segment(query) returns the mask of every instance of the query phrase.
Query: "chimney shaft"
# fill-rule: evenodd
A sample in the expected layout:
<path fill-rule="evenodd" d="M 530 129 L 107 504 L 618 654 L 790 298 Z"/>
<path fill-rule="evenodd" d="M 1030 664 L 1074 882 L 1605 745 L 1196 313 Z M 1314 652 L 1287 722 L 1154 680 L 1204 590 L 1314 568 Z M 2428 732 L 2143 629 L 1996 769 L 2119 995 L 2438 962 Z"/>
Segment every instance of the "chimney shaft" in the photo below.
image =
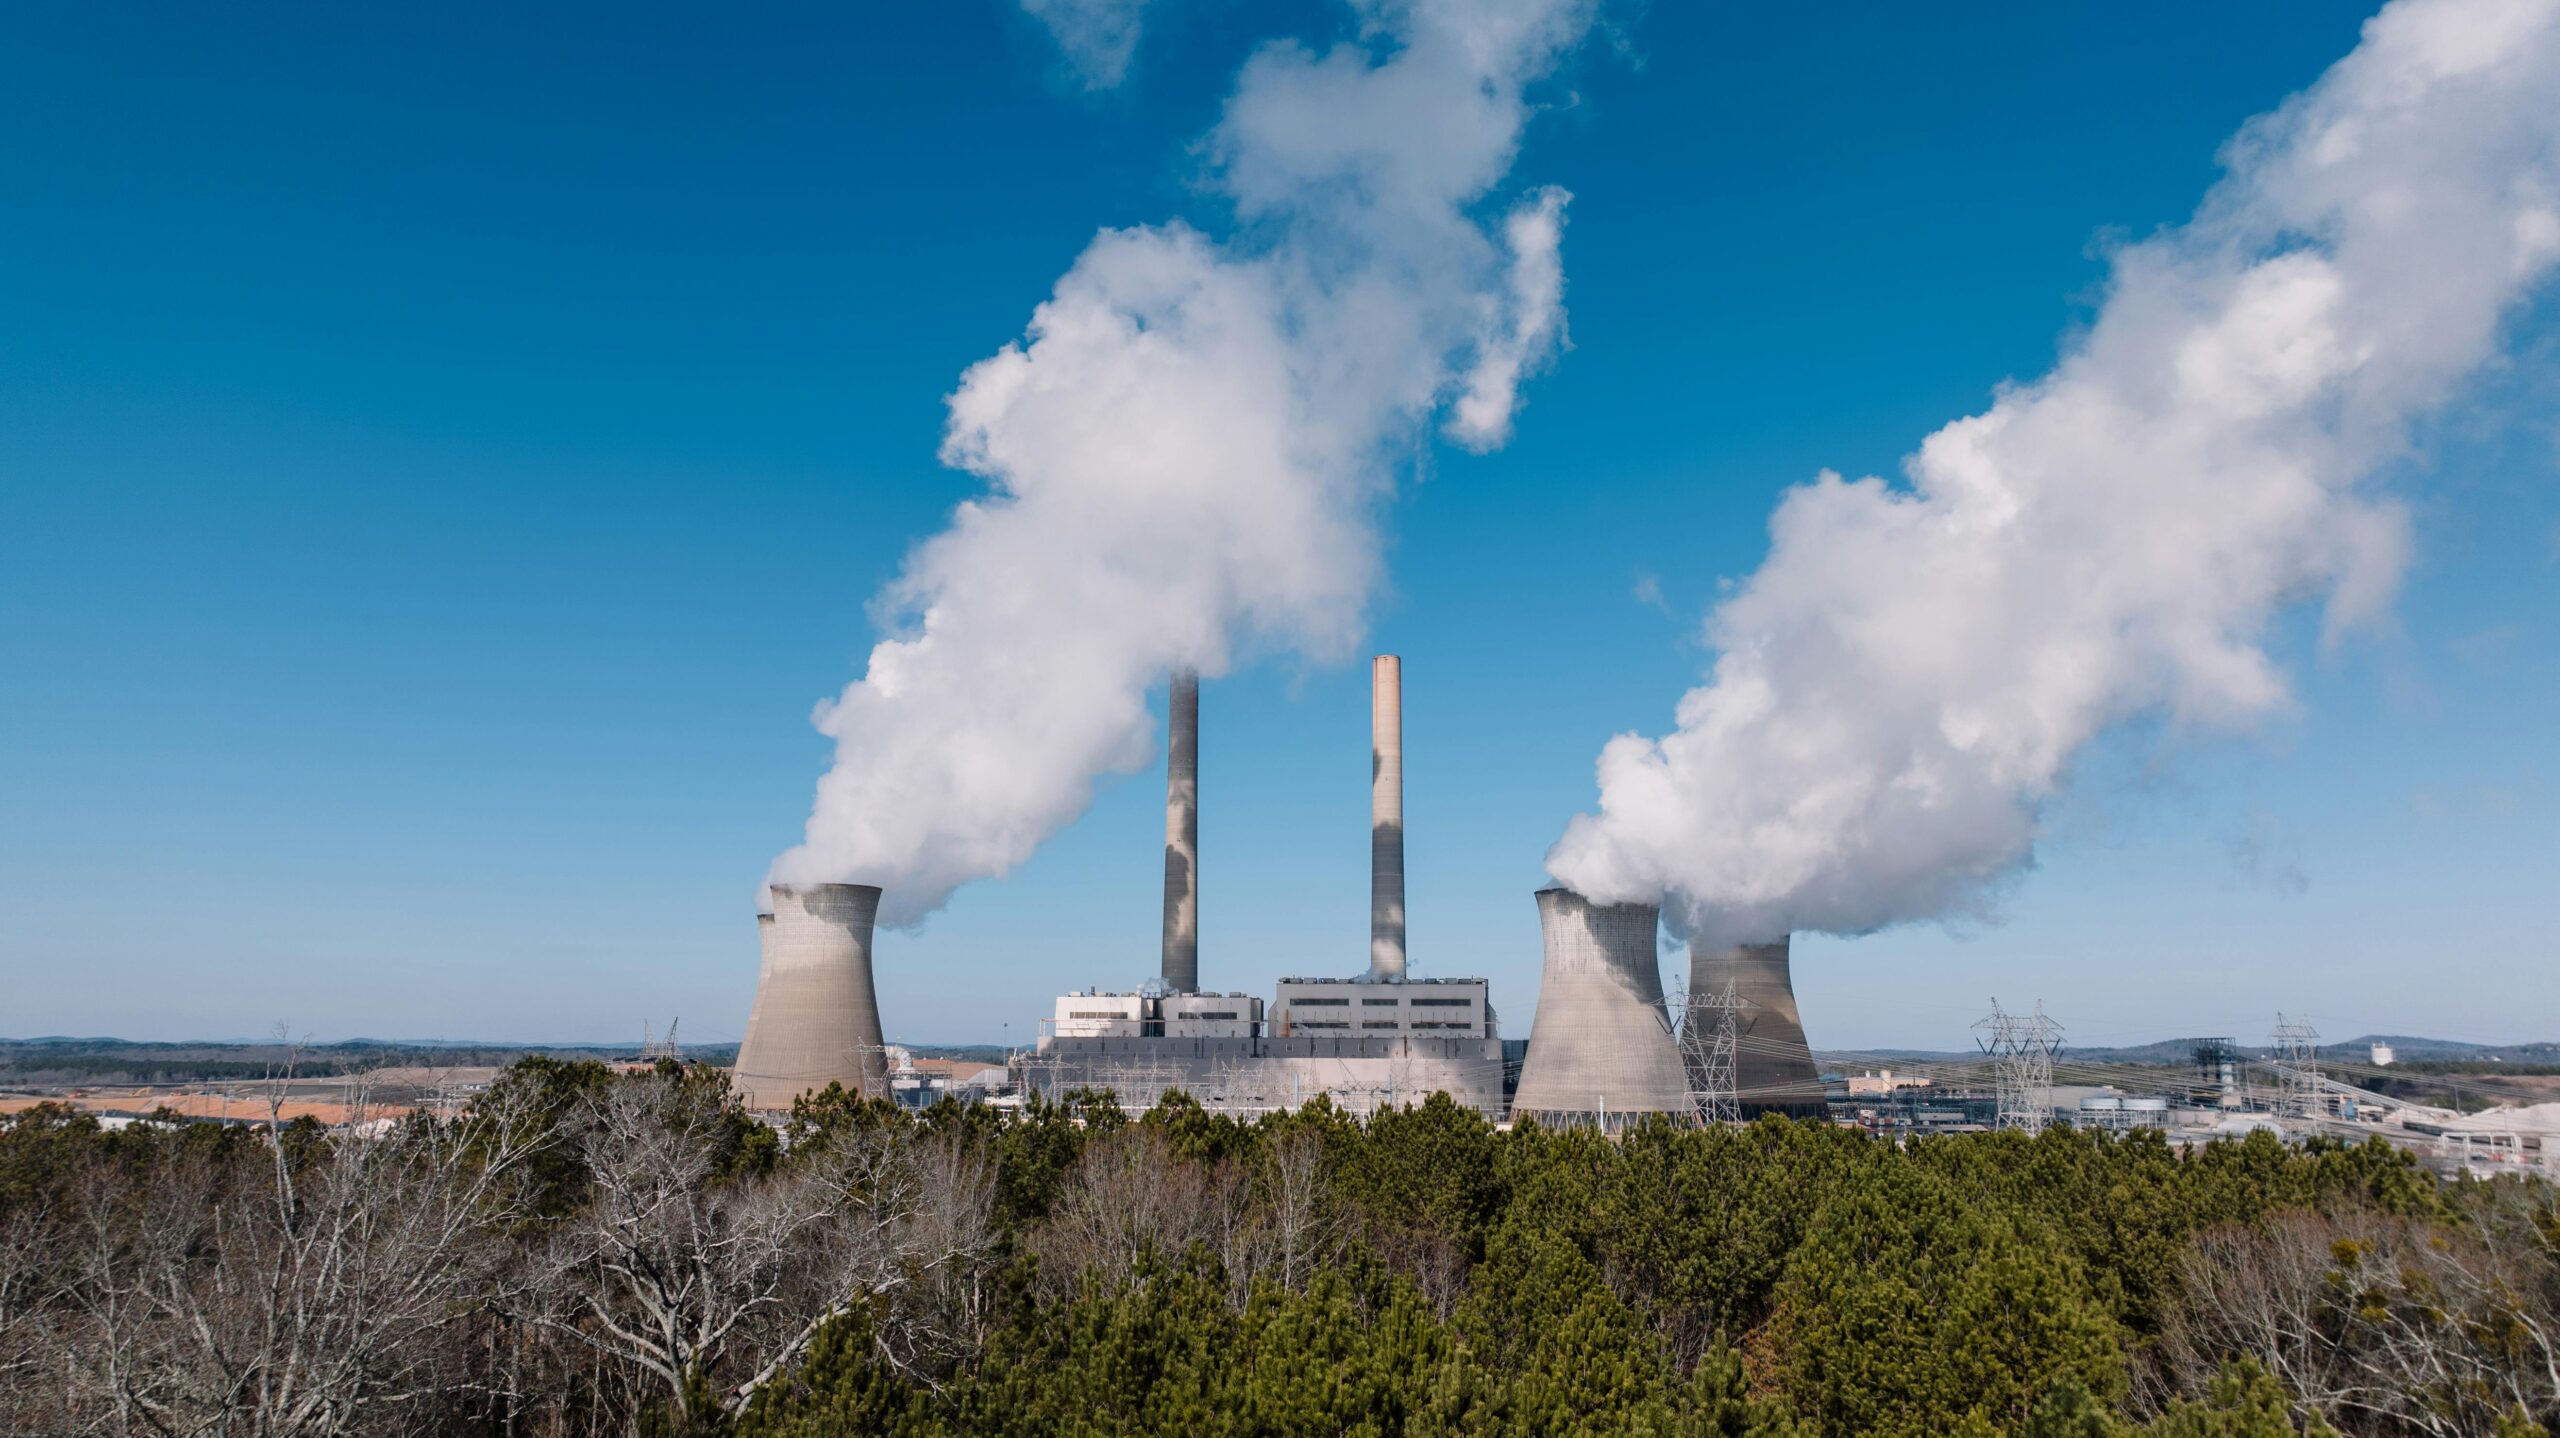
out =
<path fill-rule="evenodd" d="M 1165 861 L 1161 969 L 1164 984 L 1173 992 L 1195 992 L 1198 987 L 1198 677 L 1196 671 L 1184 667 L 1173 672 L 1169 699 Z"/>
<path fill-rule="evenodd" d="M 1406 975 L 1405 868 L 1401 728 L 1401 669 L 1398 655 L 1380 655 L 1373 658 L 1372 857 L 1372 959 L 1368 975 L 1374 980 L 1402 981 Z"/>

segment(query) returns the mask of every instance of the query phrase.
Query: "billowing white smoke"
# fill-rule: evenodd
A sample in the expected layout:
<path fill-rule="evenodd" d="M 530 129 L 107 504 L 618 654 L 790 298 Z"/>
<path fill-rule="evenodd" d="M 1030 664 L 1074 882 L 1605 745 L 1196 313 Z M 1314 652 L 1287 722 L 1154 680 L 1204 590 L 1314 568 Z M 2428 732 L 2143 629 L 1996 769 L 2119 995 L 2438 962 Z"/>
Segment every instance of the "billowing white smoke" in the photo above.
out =
<path fill-rule="evenodd" d="M 1779 503 L 1767 561 L 1707 621 L 1717 658 L 1709 682 L 1685 695 L 1668 738 L 1617 737 L 1599 759 L 1600 812 L 1576 818 L 1547 858 L 1554 876 L 1598 900 L 1665 899 L 1671 922 L 1699 943 L 1755 941 L 1798 929 L 1846 932 L 1982 909 L 1988 886 L 2029 859 L 2040 810 L 2080 746 L 2114 722 L 2151 712 L 2188 724 L 2242 724 L 2288 703 L 2287 684 L 2264 648 L 2271 619 L 2289 603 L 2321 598 L 2331 632 L 2373 615 L 2393 593 L 2408 544 L 2404 515 L 2371 481 L 2408 443 L 2411 426 L 2499 351 L 2501 318 L 2560 262 L 2560 0 L 2398 0 L 2369 21 L 2359 47 L 2304 94 L 2243 130 L 2226 152 L 2227 173 L 2187 225 L 2120 252 L 2098 320 L 2048 376 L 1931 435 L 1906 465 L 1908 487 L 1825 474 Z"/>
<path fill-rule="evenodd" d="M 1172 665 L 1219 674 L 1240 650 L 1277 647 L 1332 660 L 1355 646 L 1380 562 L 1372 516 L 1418 431 L 1452 402 L 1451 437 L 1480 449 L 1506 438 L 1520 376 L 1553 352 L 1561 332 L 1560 191 L 1528 195 L 1497 243 L 1468 212 L 1507 172 L 1528 112 L 1522 92 L 1577 42 L 1590 20 L 1582 0 L 1374 0 L 1358 8 L 1363 40 L 1318 54 L 1288 43 L 1263 48 L 1245 66 L 1206 152 L 1238 219 L 1238 238 L 1220 242 L 1180 223 L 1101 233 L 1033 315 L 1027 339 L 970 368 L 953 397 L 942 457 L 991 485 L 915 553 L 875 607 L 892 636 L 872 650 L 867 673 L 815 716 L 837 747 L 801 844 L 775 861 L 771 882 L 857 881 L 884 885 L 883 923 L 916 924 L 967 880 L 1004 873 L 1087 807 L 1098 777 L 1140 766 L 1152 750 L 1146 693 Z"/>

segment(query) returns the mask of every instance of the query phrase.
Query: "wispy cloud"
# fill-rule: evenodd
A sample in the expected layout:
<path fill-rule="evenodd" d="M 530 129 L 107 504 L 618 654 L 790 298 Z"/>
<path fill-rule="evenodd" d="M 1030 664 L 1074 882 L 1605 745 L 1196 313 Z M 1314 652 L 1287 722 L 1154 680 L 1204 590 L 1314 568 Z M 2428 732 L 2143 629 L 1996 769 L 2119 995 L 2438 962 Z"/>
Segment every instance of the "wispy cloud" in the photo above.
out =
<path fill-rule="evenodd" d="M 1658 577 L 1649 572 L 1639 572 L 1631 589 L 1631 595 L 1637 603 L 1672 617 L 1676 617 L 1664 595 Z"/>
<path fill-rule="evenodd" d="M 1113 89 L 1124 81 L 1140 40 L 1146 13 L 1153 0 L 1021 0 L 1022 9 L 1048 29 L 1072 71 L 1089 90 Z"/>
<path fill-rule="evenodd" d="M 2508 658 L 2525 638 L 2527 631 L 2521 623 L 2509 622 L 2492 625 L 2460 636 L 2451 642 L 2452 652 L 2467 666 L 2480 672 L 2492 672 L 2504 668 Z"/>

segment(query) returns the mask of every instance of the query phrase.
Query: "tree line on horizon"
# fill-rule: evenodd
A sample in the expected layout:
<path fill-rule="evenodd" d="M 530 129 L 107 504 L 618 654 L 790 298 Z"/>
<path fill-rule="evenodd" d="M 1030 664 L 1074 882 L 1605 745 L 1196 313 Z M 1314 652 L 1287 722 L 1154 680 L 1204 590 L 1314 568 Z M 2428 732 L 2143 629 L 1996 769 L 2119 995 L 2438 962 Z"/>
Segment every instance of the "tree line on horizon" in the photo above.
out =
<path fill-rule="evenodd" d="M 1913 1435 L 2115 1438 L 2545 1434 L 2560 1414 L 2560 1194 L 2539 1179 L 2442 1182 L 2382 1142 L 2290 1148 L 2264 1133 L 2181 1152 L 2156 1133 L 1959 1134 L 1897 1144 L 1774 1117 L 1738 1129 L 1643 1125 L 1618 1139 L 1527 1124 L 1502 1132 L 1443 1097 L 1359 1122 L 1325 1103 L 1244 1123 L 1176 1095 L 1137 1118 L 1094 1091 L 1019 1112 L 945 1103 L 920 1115 L 836 1089 L 803 1099 L 778 1130 L 745 1113 L 720 1069 L 668 1060 L 641 1074 L 539 1056 L 517 1062 L 457 1116 L 416 1113 L 351 1130 L 152 1121 L 113 1131 L 58 1105 L 0 1120 L 0 1432 L 34 1435 L 475 1435 L 820 1438 L 824 1435 Z"/>

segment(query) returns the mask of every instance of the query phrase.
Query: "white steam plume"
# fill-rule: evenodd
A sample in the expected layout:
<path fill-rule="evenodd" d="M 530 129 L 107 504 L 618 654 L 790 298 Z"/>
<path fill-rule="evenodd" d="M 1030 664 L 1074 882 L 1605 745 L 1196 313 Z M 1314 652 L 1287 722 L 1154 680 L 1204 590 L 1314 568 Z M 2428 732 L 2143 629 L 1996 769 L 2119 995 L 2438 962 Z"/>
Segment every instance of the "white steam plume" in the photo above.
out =
<path fill-rule="evenodd" d="M 1765 564 L 1710 616 L 1711 679 L 1682 699 L 1669 737 L 1618 736 L 1601 754 L 1599 812 L 1575 818 L 1547 859 L 1555 877 L 1599 900 L 1664 899 L 1673 925 L 1708 945 L 1770 938 L 1795 929 L 1855 933 L 1903 921 L 1982 911 L 1991 885 L 2030 858 L 2040 809 L 2080 747 L 2107 726 L 2145 712 L 2192 724 L 2242 724 L 2288 703 L 2287 684 L 2264 647 L 2271 618 L 2289 603 L 2321 598 L 2331 633 L 2374 615 L 2394 591 L 2408 543 L 2404 513 L 2371 483 L 2464 377 L 2499 356 L 2501 320 L 2560 262 L 2560 0 L 2397 0 L 2368 22 L 2359 46 L 2302 95 L 2244 129 L 2226 151 L 2226 174 L 2186 225 L 2119 252 L 2097 321 L 2048 376 L 1931 435 L 1906 465 L 1908 487 L 1825 474 L 1781 500 Z"/>
<path fill-rule="evenodd" d="M 1464 394 L 1456 437 L 1487 448 L 1507 431 L 1514 387 L 1560 333 L 1561 288 L 1554 255 L 1562 192 L 1531 195 L 1498 245 L 1469 212 L 1507 173 L 1529 110 L 1522 92 L 1578 41 L 1590 19 L 1583 0 L 1374 0 L 1356 7 L 1362 40 L 1321 53 L 1277 43 L 1251 57 L 1207 146 L 1215 184 L 1235 206 L 1239 238 L 1221 242 L 1181 224 L 1103 232 L 1033 314 L 1028 338 L 969 369 L 952 398 L 943 459 L 987 479 L 989 492 L 960 506 L 949 528 L 920 546 L 875 606 L 891 635 L 872 650 L 867 673 L 815 716 L 837 747 L 801 844 L 776 860 L 768 881 L 880 883 L 885 924 L 918 923 L 964 882 L 1005 872 L 1087 807 L 1098 777 L 1142 765 L 1152 750 L 1147 690 L 1173 665 L 1219 674 L 1241 650 L 1277 647 L 1332 660 L 1356 645 L 1380 560 L 1371 514 L 1391 488 L 1394 462 L 1444 405 Z"/>

